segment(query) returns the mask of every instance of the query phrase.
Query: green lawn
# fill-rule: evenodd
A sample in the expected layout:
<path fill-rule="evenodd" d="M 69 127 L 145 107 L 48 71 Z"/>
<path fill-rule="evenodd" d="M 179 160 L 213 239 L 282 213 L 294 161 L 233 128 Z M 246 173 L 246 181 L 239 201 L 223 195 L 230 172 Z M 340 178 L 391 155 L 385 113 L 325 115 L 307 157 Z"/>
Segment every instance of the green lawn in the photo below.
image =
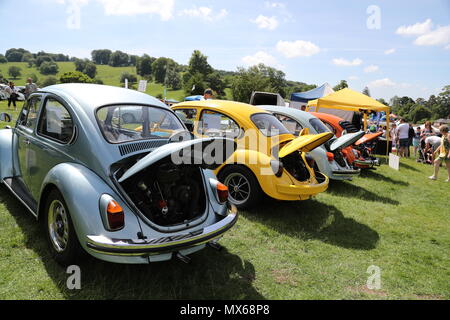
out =
<path fill-rule="evenodd" d="M 0 299 L 260 299 L 450 299 L 450 235 L 449 184 L 444 182 L 445 177 L 443 168 L 438 181 L 427 180 L 432 171 L 431 166 L 419 164 L 412 160 L 402 160 L 400 171 L 394 171 L 385 164 L 375 170 L 366 171 L 352 182 L 332 182 L 328 191 L 311 200 L 300 202 L 283 202 L 266 199 L 258 209 L 240 213 L 239 223 L 220 241 L 225 247 L 221 253 L 209 248 L 192 255 L 192 264 L 186 265 L 177 260 L 145 266 L 117 265 L 103 262 L 90 258 L 80 264 L 82 272 L 82 290 L 66 290 L 67 274 L 49 256 L 42 229 L 22 205 L 4 187 L 0 186 Z M 367 270 L 372 264 L 381 268 L 381 290 L 370 290 L 366 288 Z M 5 110 L 5 102 L 0 102 L 0 112 Z"/>

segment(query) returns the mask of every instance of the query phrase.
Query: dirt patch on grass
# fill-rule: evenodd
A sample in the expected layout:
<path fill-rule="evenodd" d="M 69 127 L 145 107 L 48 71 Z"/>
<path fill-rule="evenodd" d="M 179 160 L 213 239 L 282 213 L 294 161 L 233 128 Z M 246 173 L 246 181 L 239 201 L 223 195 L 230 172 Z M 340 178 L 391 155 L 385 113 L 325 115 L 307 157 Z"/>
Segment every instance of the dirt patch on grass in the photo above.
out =
<path fill-rule="evenodd" d="M 294 275 L 289 270 L 285 269 L 281 269 L 279 270 L 272 270 L 272 275 L 276 283 L 281 284 L 288 284 L 294 286 L 298 285 L 294 278 Z"/>
<path fill-rule="evenodd" d="M 375 290 L 367 288 L 366 284 L 361 286 L 357 287 L 349 287 L 348 290 L 355 293 L 364 293 L 370 295 L 375 295 L 381 297 L 388 297 L 388 294 L 385 292 L 381 290 Z"/>

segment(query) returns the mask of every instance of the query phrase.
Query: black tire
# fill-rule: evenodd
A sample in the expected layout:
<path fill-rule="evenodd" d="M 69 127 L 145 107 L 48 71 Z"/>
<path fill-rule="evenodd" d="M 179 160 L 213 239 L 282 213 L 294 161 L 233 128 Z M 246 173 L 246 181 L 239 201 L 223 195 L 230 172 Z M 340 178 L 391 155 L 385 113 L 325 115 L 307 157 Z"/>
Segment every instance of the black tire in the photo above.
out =
<path fill-rule="evenodd" d="M 127 113 L 125 114 L 123 114 L 122 117 L 123 122 L 126 124 L 134 123 L 135 122 L 135 118 L 133 114 Z"/>
<path fill-rule="evenodd" d="M 44 215 L 45 230 L 50 252 L 53 258 L 62 266 L 66 266 L 74 264 L 82 259 L 85 255 L 83 250 L 79 242 L 65 201 L 60 192 L 57 189 L 53 189 L 49 194 L 46 200 Z M 64 210 L 64 214 L 60 213 L 55 213 L 60 208 Z M 67 237 L 64 236 L 67 231 Z M 65 219 L 61 217 L 65 215 Z"/>
<path fill-rule="evenodd" d="M 218 175 L 218 179 L 228 187 L 229 191 L 229 199 L 230 203 L 234 204 L 238 209 L 248 209 L 254 207 L 262 198 L 263 193 L 260 186 L 258 181 L 254 174 L 247 168 L 243 166 L 237 165 L 233 165 L 231 166 L 227 166 L 221 170 Z M 240 185 L 243 187 L 239 190 L 235 189 L 236 185 L 232 183 L 234 183 L 240 179 L 246 179 L 246 184 L 245 181 Z M 248 195 L 245 195 L 244 191 L 246 192 L 248 191 Z M 239 196 L 244 195 L 242 198 Z M 247 184 L 248 182 L 248 189 L 247 188 Z"/>

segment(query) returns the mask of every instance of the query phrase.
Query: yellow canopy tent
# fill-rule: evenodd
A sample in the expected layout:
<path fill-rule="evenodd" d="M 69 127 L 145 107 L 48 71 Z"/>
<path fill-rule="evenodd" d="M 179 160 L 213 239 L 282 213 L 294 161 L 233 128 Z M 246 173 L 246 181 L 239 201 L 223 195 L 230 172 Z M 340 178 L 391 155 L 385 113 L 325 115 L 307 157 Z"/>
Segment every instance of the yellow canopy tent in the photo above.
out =
<path fill-rule="evenodd" d="M 387 142 L 387 148 L 389 148 L 390 134 L 389 135 L 390 119 L 390 107 L 387 106 L 370 97 L 345 87 L 344 89 L 340 90 L 318 99 L 309 101 L 307 107 L 306 111 L 309 111 L 310 107 L 315 107 L 315 112 L 320 112 L 320 107 L 358 112 L 362 112 L 364 116 L 364 130 L 367 130 L 367 117 L 368 113 L 373 111 L 378 112 L 384 111 L 386 114 L 386 120 L 387 130 L 386 134 Z"/>

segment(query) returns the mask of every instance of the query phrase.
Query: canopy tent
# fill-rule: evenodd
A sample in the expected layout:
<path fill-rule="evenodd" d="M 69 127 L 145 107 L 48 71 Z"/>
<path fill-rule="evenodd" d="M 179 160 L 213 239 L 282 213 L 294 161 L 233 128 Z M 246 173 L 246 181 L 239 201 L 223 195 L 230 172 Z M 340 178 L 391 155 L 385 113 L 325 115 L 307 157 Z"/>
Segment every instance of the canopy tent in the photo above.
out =
<path fill-rule="evenodd" d="M 299 109 L 303 106 L 307 106 L 306 105 L 309 101 L 323 97 L 329 94 L 334 92 L 334 91 L 331 86 L 327 83 L 326 83 L 321 86 L 308 91 L 296 93 L 291 94 L 291 101 L 289 107 Z"/>
<path fill-rule="evenodd" d="M 194 95 L 196 96 L 191 96 L 185 97 L 184 101 L 198 101 L 202 100 L 203 96 L 201 95 Z"/>
<path fill-rule="evenodd" d="M 386 135 L 388 144 L 389 146 L 389 138 L 390 107 L 389 107 L 366 95 L 347 88 L 340 90 L 318 99 L 309 101 L 307 110 L 308 112 L 310 107 L 315 107 L 315 112 L 320 112 L 320 108 L 324 108 L 344 110 L 356 112 L 362 112 L 364 116 L 364 129 L 367 130 L 367 117 L 369 113 L 373 111 L 378 112 L 386 112 L 386 117 L 387 133 Z"/>

